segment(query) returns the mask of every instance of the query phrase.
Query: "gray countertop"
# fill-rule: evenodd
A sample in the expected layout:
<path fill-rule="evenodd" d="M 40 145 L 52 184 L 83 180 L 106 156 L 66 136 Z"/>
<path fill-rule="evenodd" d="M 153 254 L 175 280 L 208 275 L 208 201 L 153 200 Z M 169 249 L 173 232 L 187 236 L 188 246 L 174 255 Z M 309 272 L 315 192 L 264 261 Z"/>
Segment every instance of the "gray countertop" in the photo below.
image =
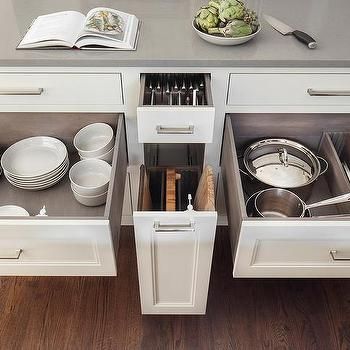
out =
<path fill-rule="evenodd" d="M 53 0 L 0 0 L 0 11 L 2 18 L 0 25 L 0 66 L 47 66 L 118 67 L 137 66 L 142 67 L 151 66 L 242 67 L 350 67 L 350 38 L 347 26 L 349 22 L 350 0 L 264 0 L 263 11 L 279 18 L 294 27 L 307 32 L 317 40 L 319 47 L 314 50 L 308 49 L 291 36 L 283 37 L 264 22 L 262 30 L 256 38 L 244 45 L 232 47 L 220 47 L 207 43 L 197 36 L 191 28 L 191 21 L 195 12 L 207 0 Z M 77 10 L 86 14 L 90 8 L 104 6 L 136 14 L 142 22 L 141 31 L 138 47 L 136 51 L 119 52 L 70 50 L 15 50 L 17 45 L 32 20 L 40 15 L 65 10 Z"/>

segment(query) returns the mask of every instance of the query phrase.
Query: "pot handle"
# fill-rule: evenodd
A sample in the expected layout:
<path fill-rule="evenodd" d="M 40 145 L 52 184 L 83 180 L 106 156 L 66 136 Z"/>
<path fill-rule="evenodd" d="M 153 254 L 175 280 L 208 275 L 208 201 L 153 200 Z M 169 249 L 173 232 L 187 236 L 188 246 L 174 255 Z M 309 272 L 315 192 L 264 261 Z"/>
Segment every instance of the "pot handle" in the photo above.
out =
<path fill-rule="evenodd" d="M 322 157 L 318 156 L 317 157 L 320 162 L 320 172 L 319 176 L 323 175 L 328 169 L 329 165 L 326 159 Z"/>
<path fill-rule="evenodd" d="M 245 171 L 240 168 L 239 167 L 239 171 L 246 176 L 251 180 L 254 180 L 254 177 L 249 173 Z"/>

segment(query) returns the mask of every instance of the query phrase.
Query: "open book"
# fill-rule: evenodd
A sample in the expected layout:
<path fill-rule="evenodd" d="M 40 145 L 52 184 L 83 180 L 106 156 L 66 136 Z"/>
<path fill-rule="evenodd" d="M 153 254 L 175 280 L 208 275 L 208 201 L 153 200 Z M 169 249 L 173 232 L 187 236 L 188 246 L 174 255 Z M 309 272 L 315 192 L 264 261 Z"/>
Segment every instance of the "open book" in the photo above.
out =
<path fill-rule="evenodd" d="M 35 19 L 17 48 L 19 49 L 50 48 L 59 47 L 63 48 L 102 49 L 104 48 L 118 50 L 135 50 L 138 38 L 139 20 L 133 15 L 107 8 L 94 8 L 88 12 L 86 16 L 79 12 L 75 11 L 64 11 L 40 16 Z"/>

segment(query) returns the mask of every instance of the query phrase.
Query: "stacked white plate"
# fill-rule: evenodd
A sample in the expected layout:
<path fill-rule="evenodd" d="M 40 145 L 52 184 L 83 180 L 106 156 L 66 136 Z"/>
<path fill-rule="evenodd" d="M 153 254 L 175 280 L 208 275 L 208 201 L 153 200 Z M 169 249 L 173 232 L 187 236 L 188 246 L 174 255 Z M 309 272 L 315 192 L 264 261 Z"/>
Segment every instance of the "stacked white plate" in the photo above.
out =
<path fill-rule="evenodd" d="M 67 148 L 61 141 L 55 138 L 46 136 L 38 136 L 24 139 L 12 145 L 6 150 L 1 158 L 1 165 L 6 179 L 15 187 L 28 190 L 40 190 L 48 188 L 54 185 L 62 179 L 67 172 L 69 167 L 69 162 Z"/>

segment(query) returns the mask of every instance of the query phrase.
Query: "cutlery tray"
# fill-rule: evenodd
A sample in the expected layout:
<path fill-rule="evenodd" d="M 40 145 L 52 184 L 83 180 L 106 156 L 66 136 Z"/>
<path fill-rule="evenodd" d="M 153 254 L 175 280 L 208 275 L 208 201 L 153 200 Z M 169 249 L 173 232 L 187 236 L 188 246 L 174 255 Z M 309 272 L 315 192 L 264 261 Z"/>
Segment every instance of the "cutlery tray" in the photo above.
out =
<path fill-rule="evenodd" d="M 194 74 L 186 73 L 153 73 L 143 73 L 140 77 L 140 88 L 139 105 L 137 109 L 137 116 L 138 136 L 139 142 L 146 143 L 205 143 L 212 142 L 215 111 L 212 98 L 210 74 L 204 73 L 198 73 Z"/>

